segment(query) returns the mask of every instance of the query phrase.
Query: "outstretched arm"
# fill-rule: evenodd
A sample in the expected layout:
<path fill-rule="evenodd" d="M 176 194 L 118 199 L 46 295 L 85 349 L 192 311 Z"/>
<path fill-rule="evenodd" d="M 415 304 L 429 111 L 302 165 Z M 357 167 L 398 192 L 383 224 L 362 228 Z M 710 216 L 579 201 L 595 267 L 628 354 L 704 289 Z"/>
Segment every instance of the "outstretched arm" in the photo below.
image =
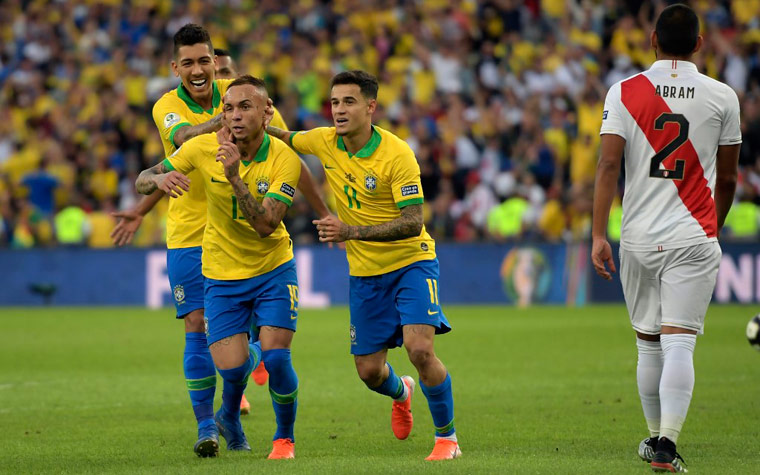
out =
<path fill-rule="evenodd" d="M 407 206 L 401 209 L 401 216 L 383 224 L 368 226 L 354 226 L 348 225 L 339 220 L 336 216 L 332 215 L 322 219 L 313 221 L 319 232 L 320 242 L 340 242 L 348 240 L 379 241 L 383 242 L 400 240 L 421 235 L 423 224 L 423 213 L 421 204 Z"/>
<path fill-rule="evenodd" d="M 142 197 L 135 207 L 128 210 L 114 212 L 110 214 L 119 220 L 110 235 L 114 244 L 118 246 L 122 246 L 126 244 L 130 244 L 134 236 L 141 224 L 143 218 L 166 194 L 160 190 L 155 190 L 152 194 Z"/>
<path fill-rule="evenodd" d="M 159 190 L 163 191 L 171 197 L 175 198 L 182 195 L 183 191 L 189 191 L 190 179 L 184 175 L 176 171 L 170 170 L 165 166 L 164 161 L 154 166 L 141 172 L 136 181 L 136 189 L 139 193 L 147 195 Z"/>
<path fill-rule="evenodd" d="M 287 145 L 292 146 L 289 139 L 290 135 L 295 132 L 285 130 L 269 125 L 266 128 L 266 132 L 270 135 L 276 137 L 286 143 Z"/>
<path fill-rule="evenodd" d="M 328 208 L 320 193 L 311 173 L 308 167 L 301 158 L 301 170 L 299 180 L 297 187 L 302 193 L 316 214 L 321 218 L 327 217 L 330 213 Z"/>
<path fill-rule="evenodd" d="M 189 125 L 178 128 L 173 137 L 174 145 L 178 148 L 185 142 L 194 137 L 205 134 L 218 131 L 222 126 L 222 114 L 220 113 L 211 119 L 203 123 L 192 126 Z"/>

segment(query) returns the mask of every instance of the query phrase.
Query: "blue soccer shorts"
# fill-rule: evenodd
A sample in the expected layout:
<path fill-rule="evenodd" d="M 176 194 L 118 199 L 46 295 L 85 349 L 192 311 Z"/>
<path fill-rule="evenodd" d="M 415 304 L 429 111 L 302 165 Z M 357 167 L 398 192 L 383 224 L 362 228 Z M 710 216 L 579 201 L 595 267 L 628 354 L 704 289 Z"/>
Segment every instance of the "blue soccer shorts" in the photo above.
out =
<path fill-rule="evenodd" d="M 181 319 L 192 311 L 204 308 L 204 283 L 205 279 L 202 274 L 201 263 L 202 247 L 191 247 L 189 248 L 167 249 L 167 271 L 176 311 L 176 318 Z"/>
<path fill-rule="evenodd" d="M 350 276 L 350 325 L 351 355 L 368 355 L 387 348 L 400 347 L 403 342 L 402 326 L 414 324 L 424 324 L 434 326 L 437 334 L 448 333 L 451 329 L 438 301 L 438 288 L 439 268 L 438 259 L 415 262 L 398 270 L 377 276 L 361 277 Z"/>
<path fill-rule="evenodd" d="M 259 327 L 268 326 L 285 328 L 295 332 L 298 313 L 298 290 L 295 260 L 290 260 L 267 273 L 247 279 L 225 281 L 206 278 L 205 295 L 205 316 L 207 327 L 207 341 L 209 345 L 215 342 L 237 334 L 244 333 L 250 336 L 253 322 Z"/>

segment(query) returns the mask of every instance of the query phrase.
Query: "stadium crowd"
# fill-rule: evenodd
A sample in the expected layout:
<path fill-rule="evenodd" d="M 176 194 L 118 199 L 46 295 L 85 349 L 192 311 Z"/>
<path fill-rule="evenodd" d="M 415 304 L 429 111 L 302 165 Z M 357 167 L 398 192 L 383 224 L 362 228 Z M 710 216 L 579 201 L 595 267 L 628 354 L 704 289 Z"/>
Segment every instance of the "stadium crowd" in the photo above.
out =
<path fill-rule="evenodd" d="M 461 241 L 526 239 L 578 241 L 589 238 L 594 177 L 605 93 L 614 82 L 648 68 L 655 58 L 648 41 L 653 19 L 669 1 L 605 0 L 470 0 L 380 1 L 359 0 L 229 1 L 111 0 L 79 2 L 4 0 L 0 10 L 0 246 L 18 248 L 58 245 L 111 247 L 112 211 L 132 207 L 138 198 L 134 186 L 137 172 L 162 160 L 162 146 L 149 114 L 155 100 L 180 82 L 170 71 L 172 35 L 184 24 L 195 21 L 209 29 L 215 47 L 227 49 L 237 61 L 239 71 L 264 78 L 279 110 L 293 131 L 331 124 L 327 85 L 331 75 L 346 69 L 365 69 L 380 80 L 376 123 L 407 140 L 419 160 L 426 203 L 426 227 L 435 239 Z M 690 2 L 700 15 L 705 43 L 696 60 L 701 71 L 730 85 L 740 95 L 743 139 L 737 202 L 728 218 L 726 236 L 736 239 L 758 239 L 760 218 L 760 0 L 697 0 Z M 309 206 L 302 198 L 292 208 L 286 223 L 296 242 L 315 242 Z M 141 247 L 164 243 L 165 200 L 145 220 L 133 244 Z M 609 232 L 616 239 L 622 212 L 618 201 L 613 210 Z M 317 161 L 310 159 L 315 177 L 324 177 Z"/>

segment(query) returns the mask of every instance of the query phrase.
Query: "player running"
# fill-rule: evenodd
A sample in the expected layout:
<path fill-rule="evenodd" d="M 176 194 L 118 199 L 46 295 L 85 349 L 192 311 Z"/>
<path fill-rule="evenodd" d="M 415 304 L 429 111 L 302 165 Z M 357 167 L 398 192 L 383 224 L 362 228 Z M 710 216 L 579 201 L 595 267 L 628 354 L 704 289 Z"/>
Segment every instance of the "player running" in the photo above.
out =
<path fill-rule="evenodd" d="M 688 410 L 694 385 L 693 355 L 697 334 L 703 331 L 705 314 L 714 288 L 721 255 L 718 237 L 734 196 L 741 139 L 738 97 L 730 87 L 699 73 L 691 58 L 702 46 L 698 18 L 691 8 L 679 4 L 663 9 L 650 40 L 658 58 L 650 69 L 613 85 L 606 98 L 601 133 L 601 156 L 597 168 L 594 204 L 592 261 L 597 273 L 609 280 L 615 268 L 606 234 L 608 218 L 620 170 L 621 158 L 625 154 L 625 189 L 620 250 L 621 281 L 638 348 L 637 384 L 650 437 L 640 443 L 639 454 L 657 472 L 686 472 L 683 461 L 675 448 Z"/>

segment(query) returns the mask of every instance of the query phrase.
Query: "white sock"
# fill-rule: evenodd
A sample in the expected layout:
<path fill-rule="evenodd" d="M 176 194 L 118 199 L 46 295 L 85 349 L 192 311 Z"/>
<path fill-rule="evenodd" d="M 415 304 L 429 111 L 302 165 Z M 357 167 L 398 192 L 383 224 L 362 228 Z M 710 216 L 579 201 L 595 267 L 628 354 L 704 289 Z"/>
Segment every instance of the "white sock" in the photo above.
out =
<path fill-rule="evenodd" d="M 406 401 L 409 395 L 409 391 L 407 386 L 403 383 L 402 379 L 403 391 L 402 393 L 398 398 L 394 398 L 394 401 L 398 402 L 402 402 Z"/>
<path fill-rule="evenodd" d="M 663 360 L 660 342 L 642 340 L 637 338 L 636 342 L 638 350 L 637 379 L 637 383 L 642 407 L 650 435 L 650 437 L 657 437 L 660 433 L 661 416 L 660 397 L 660 381 L 663 368 Z"/>
<path fill-rule="evenodd" d="M 660 437 L 664 437 L 676 443 L 687 414 L 691 399 L 695 380 L 693 361 L 693 356 L 696 340 L 696 335 L 688 334 L 661 334 L 661 344 L 664 362 L 659 388 L 661 408 L 661 416 Z"/>
<path fill-rule="evenodd" d="M 435 436 L 436 441 L 437 440 L 440 439 L 447 440 L 455 442 L 458 442 L 457 439 L 456 433 L 454 433 L 448 436 Z"/>

